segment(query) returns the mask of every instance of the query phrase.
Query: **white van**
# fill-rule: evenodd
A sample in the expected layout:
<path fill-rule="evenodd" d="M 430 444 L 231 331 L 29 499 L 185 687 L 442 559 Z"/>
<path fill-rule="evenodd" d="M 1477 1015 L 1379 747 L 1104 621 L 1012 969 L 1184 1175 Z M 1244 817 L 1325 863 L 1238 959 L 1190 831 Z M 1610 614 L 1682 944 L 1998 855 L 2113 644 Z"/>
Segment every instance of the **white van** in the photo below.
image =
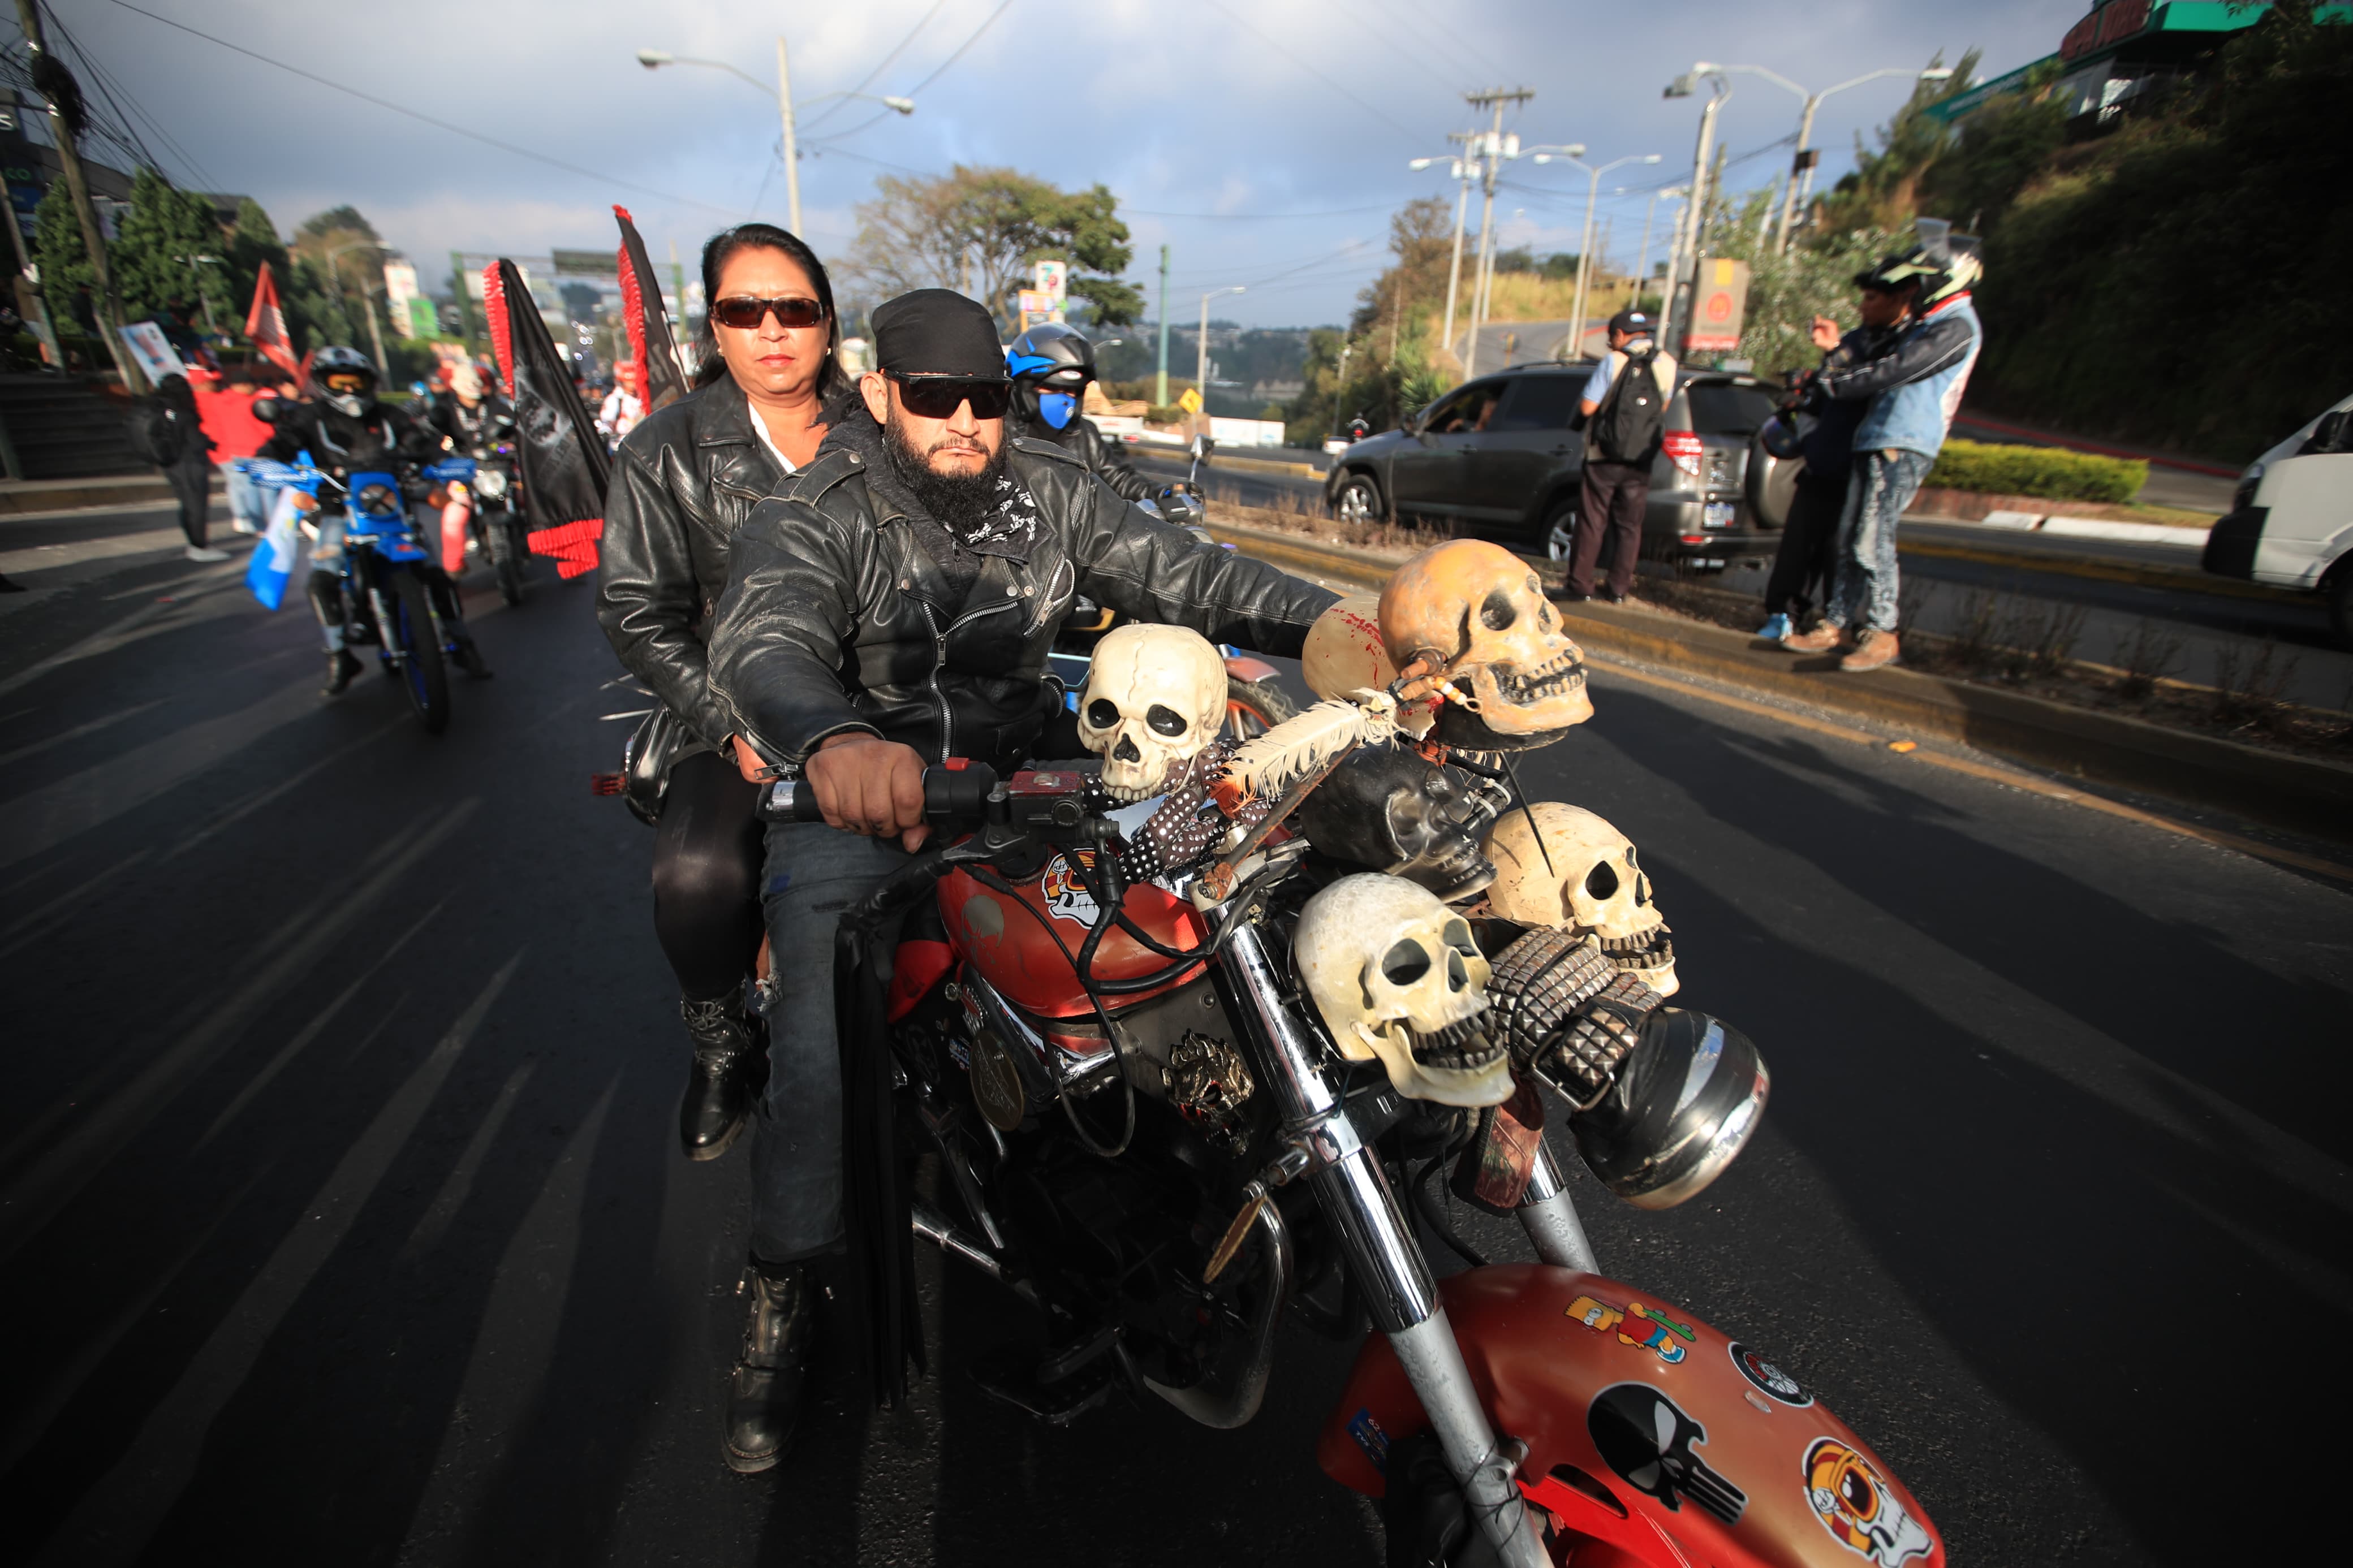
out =
<path fill-rule="evenodd" d="M 2203 569 L 2208 572 L 2326 595 L 2333 632 L 2340 643 L 2353 647 L 2353 397 L 2347 397 L 2260 457 L 2241 476 L 2232 512 L 2214 524 L 2204 550 Z"/>

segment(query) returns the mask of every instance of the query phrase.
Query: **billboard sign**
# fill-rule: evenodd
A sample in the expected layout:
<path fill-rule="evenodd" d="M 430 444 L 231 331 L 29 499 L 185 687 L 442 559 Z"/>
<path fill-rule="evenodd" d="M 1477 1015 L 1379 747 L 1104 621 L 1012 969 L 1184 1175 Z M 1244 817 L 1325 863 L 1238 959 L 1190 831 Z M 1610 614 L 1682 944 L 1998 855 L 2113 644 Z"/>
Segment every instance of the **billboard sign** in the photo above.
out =
<path fill-rule="evenodd" d="M 1694 300 L 1692 319 L 1684 342 L 1685 352 L 1720 353 L 1737 348 L 1741 335 L 1749 276 L 1748 263 L 1726 258 L 1704 258 L 1700 266 L 1700 284 Z"/>

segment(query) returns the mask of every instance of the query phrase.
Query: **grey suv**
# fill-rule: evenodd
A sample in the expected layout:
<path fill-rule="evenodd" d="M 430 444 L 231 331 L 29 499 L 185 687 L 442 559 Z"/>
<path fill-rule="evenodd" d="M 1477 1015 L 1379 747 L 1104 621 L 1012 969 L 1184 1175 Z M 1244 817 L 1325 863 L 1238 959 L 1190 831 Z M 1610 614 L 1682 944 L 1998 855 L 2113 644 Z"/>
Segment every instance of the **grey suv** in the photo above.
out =
<path fill-rule="evenodd" d="M 1454 532 L 1493 538 L 1519 551 L 1563 559 L 1567 552 L 1581 480 L 1583 437 L 1569 427 L 1593 365 L 1556 362 L 1516 366 L 1459 386 L 1398 428 L 1354 443 L 1334 460 L 1325 496 L 1335 516 L 1346 521 L 1407 520 L 1439 523 Z M 1663 447 L 1654 464 L 1641 553 L 1701 571 L 1720 570 L 1736 558 L 1775 550 L 1790 474 L 1753 438 L 1773 410 L 1775 395 L 1770 386 L 1750 375 L 1700 370 L 1683 374 L 1666 416 Z"/>

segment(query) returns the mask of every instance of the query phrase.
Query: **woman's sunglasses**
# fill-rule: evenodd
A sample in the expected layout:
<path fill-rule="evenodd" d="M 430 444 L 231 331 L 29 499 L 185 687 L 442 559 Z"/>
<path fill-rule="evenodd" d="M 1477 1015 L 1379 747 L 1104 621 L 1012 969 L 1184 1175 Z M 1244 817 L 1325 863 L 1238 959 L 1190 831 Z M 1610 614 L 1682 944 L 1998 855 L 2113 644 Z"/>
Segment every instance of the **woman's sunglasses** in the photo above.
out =
<path fill-rule="evenodd" d="M 976 380 L 950 376 L 903 376 L 893 374 L 904 408 L 922 418 L 945 419 L 954 416 L 960 405 L 969 401 L 976 419 L 992 420 L 1003 417 L 1009 407 L 1012 387 L 1008 381 Z"/>
<path fill-rule="evenodd" d="M 713 321 L 733 329 L 757 329 L 769 312 L 774 312 L 780 326 L 789 329 L 813 327 L 824 320 L 824 308 L 815 300 L 793 297 L 768 299 L 754 297 L 726 297 L 712 303 L 710 313 Z"/>

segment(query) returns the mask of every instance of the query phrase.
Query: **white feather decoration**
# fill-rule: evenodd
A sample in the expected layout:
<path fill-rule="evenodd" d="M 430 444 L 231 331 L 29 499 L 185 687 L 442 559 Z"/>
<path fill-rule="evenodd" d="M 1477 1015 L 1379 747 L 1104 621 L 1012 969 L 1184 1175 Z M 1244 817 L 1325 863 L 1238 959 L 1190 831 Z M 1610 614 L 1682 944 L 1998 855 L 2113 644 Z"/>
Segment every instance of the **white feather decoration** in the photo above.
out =
<path fill-rule="evenodd" d="M 1358 691 L 1353 698 L 1324 700 L 1240 745 L 1229 758 L 1223 773 L 1228 788 L 1240 797 L 1271 801 L 1302 779 L 1314 775 L 1356 745 L 1385 741 L 1395 732 L 1395 704 L 1385 693 Z"/>

